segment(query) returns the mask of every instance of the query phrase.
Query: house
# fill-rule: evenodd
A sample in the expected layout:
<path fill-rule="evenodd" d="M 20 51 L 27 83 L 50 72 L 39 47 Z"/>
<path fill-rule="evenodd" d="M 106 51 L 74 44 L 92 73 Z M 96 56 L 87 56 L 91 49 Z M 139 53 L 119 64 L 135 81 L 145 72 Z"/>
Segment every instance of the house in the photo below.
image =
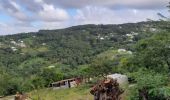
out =
<path fill-rule="evenodd" d="M 118 53 L 122 53 L 129 54 L 133 54 L 133 52 L 132 51 L 128 51 L 125 49 L 118 49 Z"/>
<path fill-rule="evenodd" d="M 11 48 L 13 51 L 17 51 L 17 48 L 15 47 L 11 47 Z"/>
<path fill-rule="evenodd" d="M 47 45 L 45 44 L 47 43 L 42 43 L 43 46 Z"/>
<path fill-rule="evenodd" d="M 50 86 L 51 87 L 54 89 L 67 88 L 75 87 L 79 85 L 80 85 L 81 81 L 82 83 L 81 78 L 70 78 L 72 79 L 67 79 L 56 82 L 51 83 Z"/>
<path fill-rule="evenodd" d="M 100 37 L 100 40 L 104 40 L 104 37 Z"/>
<path fill-rule="evenodd" d="M 126 52 L 126 49 L 118 49 L 118 53 Z"/>

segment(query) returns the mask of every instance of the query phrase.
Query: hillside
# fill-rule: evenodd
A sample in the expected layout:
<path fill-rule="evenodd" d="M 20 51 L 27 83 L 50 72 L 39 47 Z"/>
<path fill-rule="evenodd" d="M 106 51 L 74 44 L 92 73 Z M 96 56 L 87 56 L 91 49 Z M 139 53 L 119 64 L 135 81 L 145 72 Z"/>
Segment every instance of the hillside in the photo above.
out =
<path fill-rule="evenodd" d="M 41 30 L 37 32 L 25 33 L 4 36 L 0 36 L 0 75 L 1 73 L 0 80 L 0 89 L 3 91 L 0 91 L 0 95 L 6 95 L 13 94 L 17 91 L 30 91 L 39 87 L 48 87 L 50 82 L 52 82 L 63 79 L 68 78 L 81 76 L 77 72 L 81 66 L 85 66 L 89 64 L 94 60 L 97 55 L 102 53 L 110 49 L 115 50 L 121 49 L 125 49 L 132 52 L 134 51 L 133 45 L 138 41 L 145 38 L 151 37 L 155 33 L 160 31 L 153 27 L 154 26 L 160 23 L 158 22 L 141 22 L 139 23 L 132 23 L 117 25 L 83 25 L 70 27 L 70 28 L 54 30 Z"/>
<path fill-rule="evenodd" d="M 18 60 L 22 62 L 27 60 L 27 59 L 31 57 L 35 57 L 44 58 L 43 60 L 53 62 L 53 63 L 60 62 L 71 66 L 75 66 L 84 64 L 89 63 L 93 56 L 102 52 L 106 50 L 111 47 L 113 47 L 116 49 L 122 48 L 127 49 L 132 49 L 131 46 L 139 40 L 147 37 L 151 35 L 146 32 L 155 32 L 156 30 L 155 28 L 151 28 L 152 23 L 146 22 L 142 22 L 140 23 L 133 24 L 111 25 L 88 25 L 76 26 L 64 29 L 56 30 L 41 30 L 38 32 L 30 33 L 14 34 L 16 35 L 1 36 L 0 39 L 0 46 L 2 54 L 8 53 L 9 55 L 20 56 Z M 11 59 L 14 56 L 10 56 Z M 8 56 L 4 58 L 8 59 Z M 3 61 L 2 57 L 0 61 Z M 17 62 L 11 61 L 12 62 L 16 63 Z M 6 55 L 1 55 L 4 56 Z"/>

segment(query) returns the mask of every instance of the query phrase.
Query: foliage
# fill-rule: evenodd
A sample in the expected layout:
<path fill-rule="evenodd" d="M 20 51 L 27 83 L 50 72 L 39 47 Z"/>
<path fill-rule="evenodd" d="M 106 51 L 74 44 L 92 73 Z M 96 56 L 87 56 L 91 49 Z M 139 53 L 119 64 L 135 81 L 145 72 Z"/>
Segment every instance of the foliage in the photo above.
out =
<path fill-rule="evenodd" d="M 140 67 L 146 67 L 144 68 L 155 70 L 157 72 L 169 72 L 170 70 L 170 44 L 169 46 L 170 42 L 170 34 L 168 33 L 159 33 L 152 37 L 147 39 L 141 40 L 141 41 L 137 43 L 136 48 L 136 53 L 134 59 L 135 59 L 134 61 L 134 65 Z"/>
<path fill-rule="evenodd" d="M 44 86 L 48 87 L 46 86 L 49 86 L 50 83 L 57 81 L 62 80 L 64 76 L 63 73 L 59 72 L 56 72 L 54 68 L 47 68 L 43 69 L 42 73 L 40 75 L 45 82 L 44 84 L 43 82 Z"/>
<path fill-rule="evenodd" d="M 134 78 L 136 82 L 134 86 L 131 89 L 131 100 L 134 99 L 134 100 L 139 99 L 143 100 L 144 99 L 151 100 L 155 100 L 156 98 L 160 100 L 164 100 L 169 96 L 168 91 L 169 91 L 169 87 L 165 87 L 168 85 L 168 81 L 169 81 L 167 76 L 165 75 L 159 74 L 152 71 L 142 70 L 139 71 L 131 74 L 130 76 Z"/>

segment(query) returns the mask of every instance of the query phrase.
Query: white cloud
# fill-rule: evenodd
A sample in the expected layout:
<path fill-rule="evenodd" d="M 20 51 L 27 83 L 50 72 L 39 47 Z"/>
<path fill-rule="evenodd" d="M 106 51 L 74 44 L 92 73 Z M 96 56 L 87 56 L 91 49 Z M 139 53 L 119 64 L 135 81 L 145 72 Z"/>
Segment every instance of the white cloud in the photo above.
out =
<path fill-rule="evenodd" d="M 3 33 L 3 34 L 23 32 L 36 31 L 40 29 L 53 29 L 62 28 L 75 25 L 86 24 L 115 24 L 131 22 L 137 22 L 146 20 L 147 18 L 154 19 L 158 19 L 157 13 L 163 10 L 163 14 L 168 14 L 164 8 L 165 8 L 169 1 L 170 0 L 68 0 L 14 0 L 0 0 L 0 15 L 2 11 L 5 15 L 10 16 L 10 22 L 8 21 L 7 20 L 5 24 L 1 22 L 0 25 L 0 34 Z M 4 21 L 2 17 L 3 22 L 5 22 L 6 19 Z M 73 11 L 74 12 L 69 12 L 69 11 Z M 74 10 L 76 10 L 76 14 L 75 12 Z"/>
<path fill-rule="evenodd" d="M 76 25 L 81 24 L 118 24 L 122 23 L 133 22 L 146 21 L 147 18 L 154 19 L 152 20 L 158 19 L 157 15 L 157 11 L 153 10 L 143 10 L 129 9 L 115 10 L 107 8 L 99 7 L 92 7 L 88 6 L 88 7 L 81 9 L 77 10 L 77 14 L 74 18 L 75 21 L 74 21 Z"/>
<path fill-rule="evenodd" d="M 4 23 L 1 23 L 0 21 L 0 27 L 6 27 L 8 26 Z"/>
<path fill-rule="evenodd" d="M 8 8 L 7 9 L 8 13 L 12 16 L 18 19 L 19 20 L 23 20 L 21 21 L 25 20 L 24 21 L 28 19 L 29 18 L 25 15 L 27 14 L 23 14 L 25 13 L 23 12 L 21 6 L 16 3 L 17 2 L 11 1 L 9 2 L 11 5 L 12 6 L 17 10 L 15 10 Z"/>
<path fill-rule="evenodd" d="M 65 10 L 63 9 L 58 8 L 54 8 L 54 6 L 52 5 L 43 4 L 43 11 L 42 9 L 39 13 L 40 18 L 44 21 L 64 21 L 68 19 L 69 17 L 69 16 Z"/>
<path fill-rule="evenodd" d="M 59 29 L 71 26 L 68 24 L 70 23 L 66 21 L 64 22 L 41 22 L 39 27 L 41 27 L 41 29 Z"/>
<path fill-rule="evenodd" d="M 18 11 L 14 12 L 10 9 L 8 9 L 8 13 L 12 16 L 18 20 L 25 21 L 27 21 L 29 18 L 22 12 Z"/>
<path fill-rule="evenodd" d="M 114 12 L 110 9 L 106 8 L 92 7 L 88 6 L 88 7 L 81 9 L 77 10 L 77 15 L 74 17 L 76 24 L 104 24 L 113 23 L 113 20 L 115 24 L 116 23 L 117 23 L 121 21 L 121 17 L 116 16 L 116 12 Z M 114 20 L 115 18 L 117 20 Z"/>
<path fill-rule="evenodd" d="M 33 1 L 27 0 L 22 1 L 20 0 L 17 1 L 11 0 L 2 1 L 4 0 L 0 1 L 0 5 L 3 7 L 0 7 L 3 12 L 6 13 L 16 20 L 28 22 L 35 21 L 35 20 L 42 21 L 63 21 L 68 19 L 69 17 L 69 16 L 66 10 L 64 9 L 59 8 L 54 6 L 55 5 L 50 4 L 46 4 L 43 0 L 37 0 Z"/>
<path fill-rule="evenodd" d="M 12 1 L 9 3 L 18 10 L 22 9 L 21 8 L 16 2 Z"/>
<path fill-rule="evenodd" d="M 100 5 L 112 6 L 117 5 L 121 5 L 130 7 L 134 8 L 132 7 L 136 8 L 134 7 L 139 8 L 140 7 L 146 9 L 146 8 L 150 8 L 154 7 L 152 8 L 159 7 L 164 7 L 168 4 L 169 0 L 94 0 L 98 2 L 96 3 Z M 95 1 L 94 4 L 96 4 Z"/>
<path fill-rule="evenodd" d="M 168 4 L 169 0 L 68 0 L 70 1 L 66 0 L 44 0 L 44 2 L 46 2 L 50 4 L 55 4 L 55 5 L 67 8 L 82 8 L 88 6 L 97 6 L 112 7 L 114 8 L 120 6 L 118 7 L 122 6 L 130 8 L 139 9 L 150 9 L 163 8 Z"/>
<path fill-rule="evenodd" d="M 17 4 L 15 1 L 9 0 L 7 0 L 3 2 L 1 1 L 0 0 L 1 5 L 0 3 L 1 7 L 0 8 L 1 12 L 5 13 L 12 17 L 13 19 L 21 21 L 30 21 L 30 16 L 25 14 L 21 6 L 22 5 Z"/>
<path fill-rule="evenodd" d="M 14 34 L 16 33 L 29 32 L 38 31 L 38 29 L 33 27 L 31 27 L 25 26 L 27 27 L 23 26 L 19 26 L 15 25 L 5 24 L 0 23 L 0 35 Z"/>

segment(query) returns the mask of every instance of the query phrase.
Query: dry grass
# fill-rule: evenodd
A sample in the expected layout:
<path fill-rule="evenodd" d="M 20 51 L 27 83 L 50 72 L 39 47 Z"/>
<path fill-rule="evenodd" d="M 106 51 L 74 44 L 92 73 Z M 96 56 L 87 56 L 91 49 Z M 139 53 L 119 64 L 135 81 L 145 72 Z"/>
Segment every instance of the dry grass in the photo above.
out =
<path fill-rule="evenodd" d="M 77 87 L 78 88 L 62 89 L 55 90 L 51 89 L 45 89 L 35 90 L 31 92 L 27 95 L 33 99 L 28 99 L 31 100 L 93 100 L 93 96 L 88 92 L 90 91 L 89 88 Z M 121 97 L 123 98 L 120 100 L 129 100 L 127 99 L 128 91 L 129 90 L 125 90 L 125 91 Z M 14 96 L 11 96 L 7 97 L 0 99 L 1 100 L 13 100 Z"/>
<path fill-rule="evenodd" d="M 44 89 L 36 91 L 34 91 L 29 94 L 31 98 L 33 98 L 35 100 L 93 100 L 93 96 L 89 93 L 89 89 L 82 88 L 84 89 L 78 88 L 71 88 L 69 89 L 64 89 L 56 90 L 48 89 Z"/>

